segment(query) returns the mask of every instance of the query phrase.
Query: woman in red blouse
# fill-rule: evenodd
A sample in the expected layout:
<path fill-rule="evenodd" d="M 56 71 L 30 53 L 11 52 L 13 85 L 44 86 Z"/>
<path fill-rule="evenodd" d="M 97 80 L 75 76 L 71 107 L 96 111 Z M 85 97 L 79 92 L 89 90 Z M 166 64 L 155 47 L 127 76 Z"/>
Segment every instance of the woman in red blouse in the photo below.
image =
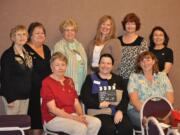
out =
<path fill-rule="evenodd" d="M 52 74 L 43 80 L 41 92 L 42 102 L 42 108 L 41 106 L 42 116 L 43 122 L 47 128 L 48 129 L 52 131 L 62 131 L 71 135 L 96 135 L 98 132 L 100 128 L 101 124 L 100 120 L 94 117 L 85 115 L 84 116 L 82 108 L 78 99 L 77 93 L 76 93 L 73 81 L 71 78 L 64 76 L 67 66 L 67 59 L 64 55 L 59 52 L 56 52 L 52 57 L 50 61 L 51 65 Z"/>

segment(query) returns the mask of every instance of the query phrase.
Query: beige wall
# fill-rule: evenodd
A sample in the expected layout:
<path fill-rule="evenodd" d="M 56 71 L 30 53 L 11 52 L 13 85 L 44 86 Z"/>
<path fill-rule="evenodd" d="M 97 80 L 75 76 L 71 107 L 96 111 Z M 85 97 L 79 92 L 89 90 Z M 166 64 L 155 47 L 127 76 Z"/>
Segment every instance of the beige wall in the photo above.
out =
<path fill-rule="evenodd" d="M 92 39 L 95 33 L 98 19 L 103 15 L 106 14 L 112 15 L 115 19 L 117 26 L 117 35 L 122 34 L 121 21 L 125 14 L 130 12 L 134 12 L 138 14 L 141 19 L 142 25 L 141 29 L 139 33 L 147 38 L 153 26 L 159 25 L 165 28 L 168 33 L 170 37 L 170 46 L 174 51 L 175 58 L 173 70 L 170 75 L 175 91 L 176 101 L 176 106 L 180 107 L 180 83 L 177 81 L 180 81 L 180 61 L 177 59 L 180 59 L 180 54 L 178 53 L 180 50 L 180 39 L 179 35 L 180 25 L 180 7 L 179 9 L 180 1 L 178 0 L 0 0 L 0 53 L 1 55 L 5 48 L 9 47 L 11 43 L 9 39 L 9 32 L 11 28 L 18 24 L 23 24 L 28 26 L 30 22 L 34 21 L 38 21 L 42 22 L 45 26 L 47 30 L 47 43 L 51 49 L 55 43 L 61 38 L 58 28 L 59 23 L 65 19 L 72 17 L 78 21 L 79 25 L 78 39 L 86 46 L 88 42 Z"/>

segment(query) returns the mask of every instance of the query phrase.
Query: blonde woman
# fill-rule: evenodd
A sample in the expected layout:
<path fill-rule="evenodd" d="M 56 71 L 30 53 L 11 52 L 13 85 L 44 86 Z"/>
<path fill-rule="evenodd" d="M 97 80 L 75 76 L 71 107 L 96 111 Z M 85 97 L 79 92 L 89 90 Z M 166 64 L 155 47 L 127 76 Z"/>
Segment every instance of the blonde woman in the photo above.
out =
<path fill-rule="evenodd" d="M 10 115 L 21 114 L 27 114 L 28 107 L 30 94 L 31 84 L 32 64 L 32 58 L 29 54 L 24 47 L 24 45 L 27 41 L 28 35 L 28 33 L 25 26 L 21 25 L 18 25 L 11 29 L 10 36 L 12 43 L 11 47 L 4 51 L 4 52 L 1 57 L 1 64 L 0 62 L 1 69 L 0 73 L 1 77 L 1 94 L 3 97 L 5 105 L 6 114 Z"/>
<path fill-rule="evenodd" d="M 97 72 L 98 70 L 99 63 L 99 59 L 102 54 L 107 53 L 111 54 L 115 61 L 114 66 L 112 71 L 113 73 L 117 73 L 117 69 L 119 64 L 120 64 L 121 54 L 121 47 L 120 42 L 116 37 L 115 32 L 116 34 L 116 29 L 114 20 L 111 16 L 107 15 L 103 15 L 105 16 L 101 17 L 98 23 L 97 30 L 95 37 L 88 46 L 87 50 L 88 62 L 88 72 Z"/>
<path fill-rule="evenodd" d="M 72 19 L 67 19 L 60 24 L 60 32 L 62 33 L 63 37 L 61 40 L 56 43 L 54 47 L 53 52 L 60 52 L 65 55 L 68 59 L 69 64 L 66 71 L 65 75 L 70 77 L 74 80 L 76 90 L 79 96 L 80 93 L 80 90 L 83 82 L 86 76 L 87 72 L 87 57 L 84 49 L 82 45 L 76 38 L 76 34 L 78 31 L 78 27 L 76 22 Z"/>

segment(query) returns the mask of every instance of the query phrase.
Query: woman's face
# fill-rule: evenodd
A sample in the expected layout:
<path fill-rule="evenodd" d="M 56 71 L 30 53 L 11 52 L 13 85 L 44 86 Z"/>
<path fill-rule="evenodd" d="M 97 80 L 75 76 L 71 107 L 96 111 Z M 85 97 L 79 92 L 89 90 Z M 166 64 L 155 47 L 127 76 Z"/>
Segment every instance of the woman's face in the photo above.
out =
<path fill-rule="evenodd" d="M 144 58 L 140 63 L 141 69 L 142 67 L 143 72 L 152 72 L 153 68 L 154 63 L 155 65 L 155 60 L 153 60 L 151 56 L 145 56 Z"/>
<path fill-rule="evenodd" d="M 125 25 L 125 29 L 127 33 L 132 33 L 136 32 L 136 23 L 134 22 L 127 22 Z"/>
<path fill-rule="evenodd" d="M 155 45 L 163 45 L 165 39 L 164 34 L 163 32 L 159 30 L 155 30 L 153 34 L 153 40 Z"/>
<path fill-rule="evenodd" d="M 101 34 L 104 36 L 108 36 L 110 34 L 112 26 L 111 20 L 108 19 L 108 20 L 101 24 L 100 29 Z"/>
<path fill-rule="evenodd" d="M 33 43 L 42 44 L 44 44 L 46 36 L 45 38 L 45 34 L 42 27 L 35 27 L 32 33 L 31 40 Z"/>
<path fill-rule="evenodd" d="M 108 74 L 111 73 L 113 67 L 111 58 L 107 57 L 102 57 L 100 63 L 99 62 L 99 67 L 100 73 L 104 74 Z"/>
<path fill-rule="evenodd" d="M 63 61 L 57 58 L 57 59 L 54 60 L 51 65 L 51 69 L 54 75 L 55 74 L 57 76 L 64 76 L 64 75 L 66 71 L 67 66 L 66 62 Z"/>
<path fill-rule="evenodd" d="M 18 31 L 13 35 L 12 39 L 15 44 L 20 46 L 24 45 L 27 41 L 28 35 L 26 30 L 20 30 Z"/>
<path fill-rule="evenodd" d="M 64 30 L 63 35 L 66 40 L 71 42 L 72 41 L 75 39 L 76 33 L 75 28 L 72 26 L 67 26 Z"/>

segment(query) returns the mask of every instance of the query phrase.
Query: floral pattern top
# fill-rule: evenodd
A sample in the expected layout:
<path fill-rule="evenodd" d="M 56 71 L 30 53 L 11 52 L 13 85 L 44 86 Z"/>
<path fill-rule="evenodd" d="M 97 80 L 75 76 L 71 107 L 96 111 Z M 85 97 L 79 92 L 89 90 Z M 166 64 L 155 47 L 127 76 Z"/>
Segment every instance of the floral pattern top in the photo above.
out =
<path fill-rule="evenodd" d="M 143 102 L 148 98 L 152 96 L 161 96 L 166 97 L 166 93 L 169 92 L 173 91 L 173 89 L 170 81 L 166 74 L 164 72 L 160 72 L 158 73 L 153 75 L 154 77 L 153 81 L 151 82 L 147 80 L 143 74 L 139 73 L 132 73 L 130 76 L 128 86 L 128 93 L 131 93 L 136 91 L 138 94 L 139 100 Z M 130 104 L 129 103 L 128 109 L 130 109 L 134 107 Z"/>

